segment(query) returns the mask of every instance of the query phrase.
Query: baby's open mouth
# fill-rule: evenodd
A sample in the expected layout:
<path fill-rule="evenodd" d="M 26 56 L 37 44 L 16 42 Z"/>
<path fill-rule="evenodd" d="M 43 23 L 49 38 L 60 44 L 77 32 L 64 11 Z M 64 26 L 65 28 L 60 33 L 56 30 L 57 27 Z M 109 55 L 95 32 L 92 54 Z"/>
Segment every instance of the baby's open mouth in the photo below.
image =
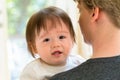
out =
<path fill-rule="evenodd" d="M 60 51 L 56 51 L 51 54 L 53 55 L 59 55 L 63 53 Z"/>

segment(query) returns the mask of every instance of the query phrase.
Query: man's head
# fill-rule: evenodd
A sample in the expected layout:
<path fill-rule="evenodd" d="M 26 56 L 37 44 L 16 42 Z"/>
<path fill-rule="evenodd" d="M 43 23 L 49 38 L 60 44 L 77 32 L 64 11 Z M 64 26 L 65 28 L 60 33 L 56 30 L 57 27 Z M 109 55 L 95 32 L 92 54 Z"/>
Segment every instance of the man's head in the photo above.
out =
<path fill-rule="evenodd" d="M 99 11 L 104 11 L 108 16 L 113 24 L 120 28 L 120 19 L 119 21 L 120 17 L 120 0 L 74 0 L 79 3 L 77 4 L 79 5 L 83 4 L 85 8 L 91 11 L 92 10 L 97 7 L 101 10 Z"/>

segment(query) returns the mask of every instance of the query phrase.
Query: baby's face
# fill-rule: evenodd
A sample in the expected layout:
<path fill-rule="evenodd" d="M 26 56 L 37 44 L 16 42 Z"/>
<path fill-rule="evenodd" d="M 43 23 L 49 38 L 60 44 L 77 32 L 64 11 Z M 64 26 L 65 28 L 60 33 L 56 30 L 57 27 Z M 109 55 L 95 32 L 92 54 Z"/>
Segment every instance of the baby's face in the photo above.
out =
<path fill-rule="evenodd" d="M 72 39 L 69 31 L 65 24 L 63 22 L 60 24 L 56 24 L 56 27 L 52 27 L 52 25 L 49 21 L 47 24 L 48 26 L 47 30 L 41 29 L 40 33 L 37 37 L 36 35 L 36 46 L 37 52 L 40 56 L 42 60 L 48 64 L 53 65 L 64 65 L 66 62 L 66 60 L 70 52 L 72 47 L 73 47 L 73 39 Z"/>

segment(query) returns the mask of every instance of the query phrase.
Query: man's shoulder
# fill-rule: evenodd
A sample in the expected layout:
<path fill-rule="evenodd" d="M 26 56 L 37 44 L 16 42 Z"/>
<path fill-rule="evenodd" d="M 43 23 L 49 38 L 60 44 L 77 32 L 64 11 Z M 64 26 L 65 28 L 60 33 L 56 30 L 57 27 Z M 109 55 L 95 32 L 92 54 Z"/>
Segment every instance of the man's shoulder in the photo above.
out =
<path fill-rule="evenodd" d="M 86 59 L 77 54 L 70 54 L 68 58 L 68 60 L 78 65 L 79 64 L 80 64 L 86 61 Z"/>
<path fill-rule="evenodd" d="M 50 78 L 50 80 L 75 80 L 73 78 L 76 76 L 78 76 L 78 71 L 80 67 L 78 66 L 70 70 L 60 73 L 57 74 Z"/>

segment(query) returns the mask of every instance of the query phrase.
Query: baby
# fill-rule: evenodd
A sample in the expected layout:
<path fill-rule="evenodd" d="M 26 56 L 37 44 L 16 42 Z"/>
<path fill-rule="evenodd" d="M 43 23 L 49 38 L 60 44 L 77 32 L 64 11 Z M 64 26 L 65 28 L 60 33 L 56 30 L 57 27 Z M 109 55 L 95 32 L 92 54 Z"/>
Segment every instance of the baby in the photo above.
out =
<path fill-rule="evenodd" d="M 26 37 L 28 48 L 34 58 L 36 54 L 40 56 L 40 57 L 29 63 L 24 69 L 22 73 L 21 72 L 20 80 L 48 80 L 46 79 L 58 73 L 69 70 L 81 64 L 84 60 L 84 59 L 75 53 L 70 53 L 74 45 L 75 41 L 75 34 L 73 28 L 72 23 L 69 17 L 66 13 L 66 12 L 59 8 L 51 6 L 52 7 L 48 7 L 41 10 L 32 15 L 28 22 L 26 30 Z"/>

